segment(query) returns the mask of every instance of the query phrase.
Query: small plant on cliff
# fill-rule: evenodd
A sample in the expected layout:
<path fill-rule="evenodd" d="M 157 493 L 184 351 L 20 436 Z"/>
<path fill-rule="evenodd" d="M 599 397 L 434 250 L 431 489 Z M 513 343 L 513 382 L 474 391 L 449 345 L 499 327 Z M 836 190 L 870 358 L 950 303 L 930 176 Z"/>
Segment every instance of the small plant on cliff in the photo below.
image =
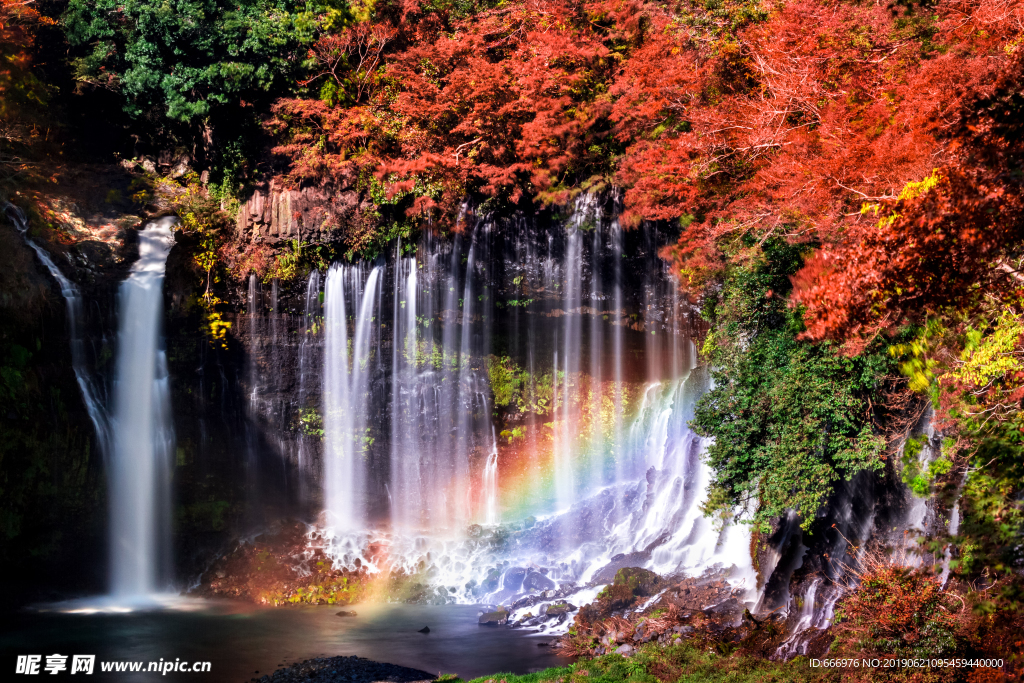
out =
<path fill-rule="evenodd" d="M 314 407 L 300 409 L 299 414 L 300 429 L 302 434 L 308 437 L 323 438 L 325 433 L 323 426 L 323 418 Z"/>
<path fill-rule="evenodd" d="M 204 329 L 211 344 L 226 349 L 226 336 L 232 324 L 224 319 L 218 308 L 224 302 L 213 293 L 213 285 L 219 281 L 218 266 L 222 264 L 223 251 L 226 243 L 225 230 L 226 218 L 193 173 L 186 177 L 184 187 L 167 178 L 160 181 L 172 201 L 180 220 L 184 232 L 196 239 L 192 253 L 194 264 L 203 276 L 203 291 L 197 301 L 204 311 L 205 319 Z"/>

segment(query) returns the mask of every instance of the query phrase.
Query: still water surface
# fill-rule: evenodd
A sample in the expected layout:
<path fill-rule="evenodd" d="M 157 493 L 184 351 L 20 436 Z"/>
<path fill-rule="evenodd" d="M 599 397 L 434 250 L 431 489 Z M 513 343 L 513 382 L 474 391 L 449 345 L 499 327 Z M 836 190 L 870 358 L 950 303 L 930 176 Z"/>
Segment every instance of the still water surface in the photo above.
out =
<path fill-rule="evenodd" d="M 466 679 L 498 672 L 527 673 L 569 663 L 571 659 L 554 655 L 549 647 L 538 646 L 554 640 L 519 630 L 478 626 L 478 607 L 467 605 L 430 606 L 424 605 L 375 604 L 347 607 L 327 606 L 261 609 L 234 602 L 192 602 L 192 610 L 167 610 L 118 614 L 71 614 L 55 612 L 24 612 L 4 615 L 0 627 L 0 649 L 6 681 L 14 671 L 17 654 L 46 654 L 97 654 L 96 673 L 82 680 L 141 681 L 193 681 L 240 683 L 268 674 L 283 666 L 317 656 L 354 655 L 437 673 L 454 673 Z M 160 660 L 211 661 L 213 670 L 207 674 L 101 674 L 99 661 L 156 661 Z M 340 609 L 357 611 L 357 618 L 335 616 Z M 429 635 L 416 632 L 429 625 Z"/>

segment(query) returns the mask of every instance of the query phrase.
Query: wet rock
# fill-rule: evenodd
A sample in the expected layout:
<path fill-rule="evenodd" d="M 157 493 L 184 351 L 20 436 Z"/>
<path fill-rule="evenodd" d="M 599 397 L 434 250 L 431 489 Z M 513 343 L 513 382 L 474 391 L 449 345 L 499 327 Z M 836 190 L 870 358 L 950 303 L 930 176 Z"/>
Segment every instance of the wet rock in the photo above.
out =
<path fill-rule="evenodd" d="M 525 590 L 533 590 L 542 591 L 551 590 L 556 588 L 555 582 L 540 572 L 535 571 L 528 572 L 522 585 Z"/>
<path fill-rule="evenodd" d="M 508 612 L 501 610 L 492 612 L 481 614 L 479 618 L 479 624 L 482 625 L 495 626 L 506 625 L 508 618 Z"/>
<path fill-rule="evenodd" d="M 616 575 L 621 569 L 642 566 L 648 562 L 654 549 L 661 545 L 668 539 L 669 534 L 665 533 L 647 546 L 642 551 L 626 554 L 621 553 L 612 557 L 607 565 L 594 574 L 593 583 L 600 584 L 612 583 L 615 579 Z"/>
<path fill-rule="evenodd" d="M 430 630 L 428 626 L 425 626 L 424 628 L 417 631 L 418 633 L 429 634 Z"/>
<path fill-rule="evenodd" d="M 510 607 L 512 612 L 523 608 L 535 605 L 538 600 L 538 596 L 527 596 L 514 602 Z"/>
<path fill-rule="evenodd" d="M 481 582 L 481 586 L 484 591 L 488 593 L 495 591 L 498 587 L 501 576 L 501 572 L 497 568 L 493 568 L 488 571 L 487 577 Z"/>
<path fill-rule="evenodd" d="M 505 590 L 518 591 L 523 587 L 527 572 L 526 568 L 518 567 L 512 567 L 505 571 L 501 583 L 501 588 Z"/>
<path fill-rule="evenodd" d="M 337 612 L 335 616 L 342 617 L 353 617 L 357 616 L 357 612 L 353 611 L 346 611 L 342 610 L 342 611 Z"/>
<path fill-rule="evenodd" d="M 555 617 L 577 611 L 575 606 L 569 603 L 561 603 L 548 606 L 544 614 L 548 617 Z"/>

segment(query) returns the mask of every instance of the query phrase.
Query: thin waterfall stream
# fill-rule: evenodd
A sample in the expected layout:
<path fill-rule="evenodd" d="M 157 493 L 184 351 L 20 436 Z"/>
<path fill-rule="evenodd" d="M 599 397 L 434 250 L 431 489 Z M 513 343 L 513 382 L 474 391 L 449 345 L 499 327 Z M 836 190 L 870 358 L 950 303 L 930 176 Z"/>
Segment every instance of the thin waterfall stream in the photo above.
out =
<path fill-rule="evenodd" d="M 65 301 L 73 371 L 89 416 L 95 430 L 97 443 L 104 457 L 109 451 L 110 433 L 109 421 L 102 397 L 86 365 L 82 332 L 82 298 L 78 287 L 67 278 L 56 265 L 48 253 L 32 240 L 28 235 L 29 224 L 24 212 L 18 207 L 5 201 L 4 210 L 28 245 L 58 283 L 61 294 Z"/>

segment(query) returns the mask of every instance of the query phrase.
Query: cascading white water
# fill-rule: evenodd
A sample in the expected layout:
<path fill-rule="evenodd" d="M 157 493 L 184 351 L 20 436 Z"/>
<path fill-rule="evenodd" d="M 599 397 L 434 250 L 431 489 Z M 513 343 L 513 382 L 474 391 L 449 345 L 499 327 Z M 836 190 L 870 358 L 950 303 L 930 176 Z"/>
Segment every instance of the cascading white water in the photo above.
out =
<path fill-rule="evenodd" d="M 79 290 L 76 285 L 66 278 L 47 253 L 28 236 L 29 224 L 21 208 L 5 202 L 4 209 L 25 241 L 58 283 L 62 296 L 65 301 L 73 371 L 88 414 L 96 432 L 97 442 L 101 453 L 105 458 L 109 452 L 109 430 L 108 417 L 99 392 L 89 373 L 85 359 L 84 343 L 81 336 L 82 300 Z"/>
<path fill-rule="evenodd" d="M 497 525 L 500 521 L 498 497 L 499 493 L 498 480 L 498 448 L 496 435 L 492 425 L 492 449 L 487 459 L 483 474 L 484 524 L 491 526 Z"/>
<path fill-rule="evenodd" d="M 700 459 L 705 443 L 687 429 L 696 401 L 709 385 L 706 369 L 695 368 L 695 351 L 681 329 L 679 300 L 664 268 L 652 266 L 658 238 L 650 237 L 639 252 L 649 262 L 626 273 L 625 237 L 616 219 L 604 222 L 594 196 L 578 199 L 564 228 L 542 230 L 521 221 L 498 237 L 489 222 L 466 215 L 463 231 L 446 240 L 427 234 L 412 258 L 400 244 L 388 266 L 335 265 L 329 270 L 326 291 L 326 355 L 324 364 L 325 492 L 328 515 L 350 520 L 325 534 L 329 551 L 341 565 L 427 573 L 448 601 L 505 600 L 521 589 L 523 567 L 546 567 L 548 582 L 586 584 L 623 554 L 632 562 L 662 573 L 718 571 L 736 586 L 756 594 L 747 530 L 742 525 L 719 529 L 699 511 L 712 473 Z M 518 367 L 513 381 L 521 403 L 497 405 L 488 376 L 492 363 Z M 627 304 L 624 288 L 634 291 L 637 277 L 643 278 L 646 296 Z M 378 500 L 388 504 L 371 519 L 362 516 Z M 375 336 L 378 352 L 370 359 L 365 335 Z M 496 240 L 506 250 L 503 264 L 491 250 Z M 648 363 L 636 360 L 646 348 L 658 356 Z M 384 420 L 367 422 L 360 411 L 369 409 Z M 504 528 L 515 533 L 515 545 L 504 544 Z M 502 289 L 497 310 L 492 302 L 495 287 Z M 482 585 L 497 573 L 510 578 Z M 357 434 L 376 444 L 363 449 Z"/>
<path fill-rule="evenodd" d="M 142 598 L 162 589 L 163 569 L 169 560 L 170 516 L 170 461 L 173 443 L 167 362 L 161 343 L 160 332 L 163 307 L 163 283 L 167 257 L 174 242 L 172 229 L 177 219 L 168 216 L 150 223 L 139 234 L 139 258 L 119 291 L 119 333 L 112 417 L 113 447 L 109 470 L 110 523 L 110 592 L 118 598 Z"/>
<path fill-rule="evenodd" d="M 823 578 L 815 578 L 809 584 L 802 599 L 802 603 L 795 623 L 790 630 L 790 635 L 773 655 L 773 659 L 786 660 L 798 655 L 807 655 L 809 643 L 814 636 L 829 626 L 834 616 L 834 607 L 844 592 L 838 585 L 833 584 L 823 586 Z"/>
<path fill-rule="evenodd" d="M 315 338 L 319 337 L 318 330 L 322 320 L 320 314 L 320 271 L 313 270 L 310 274 L 307 283 L 304 305 L 302 336 L 299 349 L 299 376 L 298 397 L 300 418 L 310 419 L 310 377 L 321 369 L 314 361 Z M 311 446 L 307 434 L 300 434 L 299 438 L 297 467 L 300 475 L 300 497 L 305 500 L 309 493 L 306 489 L 307 477 L 311 478 L 314 474 L 312 466 Z"/>
<path fill-rule="evenodd" d="M 461 303 L 461 329 L 458 359 L 458 370 L 454 410 L 456 418 L 456 445 L 453 478 L 457 483 L 449 495 L 449 518 L 454 526 L 463 527 L 471 521 L 470 459 L 470 445 L 473 434 L 473 399 L 476 392 L 476 375 L 472 371 L 474 302 L 476 297 L 474 283 L 477 243 L 480 230 L 474 225 L 466 263 L 466 272 Z"/>
<path fill-rule="evenodd" d="M 324 468 L 324 501 L 328 524 L 340 533 L 362 530 L 365 525 L 365 452 L 367 444 L 366 427 L 370 373 L 370 350 L 372 329 L 377 315 L 377 293 L 381 272 L 380 266 L 370 270 L 363 287 L 364 269 L 358 266 L 333 265 L 329 271 L 325 288 L 324 415 L 325 441 Z M 351 301 L 354 324 L 350 350 L 347 301 Z"/>
<path fill-rule="evenodd" d="M 613 455 L 616 465 L 616 481 L 623 481 L 625 474 L 626 459 L 623 446 L 624 411 L 623 389 L 624 371 L 623 367 L 624 349 L 623 337 L 624 333 L 625 315 L 622 286 L 623 274 L 622 270 L 623 240 L 622 230 L 617 215 L 611 219 L 610 232 L 614 269 L 613 293 L 612 297 L 614 318 L 612 348 L 614 391 L 613 403 L 614 407 L 613 426 Z"/>
<path fill-rule="evenodd" d="M 424 511 L 423 458 L 417 443 L 423 428 L 418 419 L 423 411 L 421 388 L 417 380 L 419 361 L 417 338 L 417 261 L 411 258 L 400 259 L 401 247 L 399 243 L 397 251 L 398 271 L 394 280 L 394 301 L 393 321 L 391 421 L 391 482 L 389 490 L 394 492 L 391 502 L 391 521 L 395 528 L 405 530 L 415 529 L 422 521 Z"/>
<path fill-rule="evenodd" d="M 555 457 L 554 471 L 556 500 L 560 510 L 568 509 L 575 500 L 575 487 L 573 467 L 573 455 L 576 450 L 574 441 L 577 433 L 577 416 L 572 409 L 574 389 L 578 391 L 580 365 L 582 285 L 582 239 L 578 226 L 570 224 L 565 257 L 563 296 L 562 365 L 558 363 L 559 354 L 555 352 L 554 380 L 557 385 L 555 419 L 557 440 L 554 451 Z M 561 414 L 557 411 L 560 403 Z"/>

